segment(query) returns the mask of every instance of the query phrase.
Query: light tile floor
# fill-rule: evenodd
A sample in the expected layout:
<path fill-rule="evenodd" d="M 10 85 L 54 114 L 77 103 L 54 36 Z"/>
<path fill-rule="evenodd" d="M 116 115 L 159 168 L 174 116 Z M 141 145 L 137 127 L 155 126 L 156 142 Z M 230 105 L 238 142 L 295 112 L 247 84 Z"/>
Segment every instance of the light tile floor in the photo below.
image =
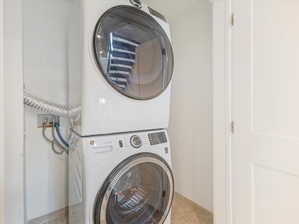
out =
<path fill-rule="evenodd" d="M 172 211 L 172 224 L 213 224 L 213 219 L 212 214 L 191 201 L 178 194 L 176 194 Z M 44 217 L 38 218 L 29 222 L 28 224 L 67 224 L 66 218 L 65 215 L 65 210 L 61 210 L 61 211 L 56 212 Z"/>
<path fill-rule="evenodd" d="M 193 202 L 189 200 L 178 194 L 176 194 L 172 211 L 172 224 L 213 224 L 213 217 L 211 213 L 204 209 L 199 206 Z"/>
<path fill-rule="evenodd" d="M 45 216 L 37 218 L 28 222 L 28 224 L 67 224 L 66 216 L 67 212 L 67 210 L 65 209 L 63 209 Z"/>

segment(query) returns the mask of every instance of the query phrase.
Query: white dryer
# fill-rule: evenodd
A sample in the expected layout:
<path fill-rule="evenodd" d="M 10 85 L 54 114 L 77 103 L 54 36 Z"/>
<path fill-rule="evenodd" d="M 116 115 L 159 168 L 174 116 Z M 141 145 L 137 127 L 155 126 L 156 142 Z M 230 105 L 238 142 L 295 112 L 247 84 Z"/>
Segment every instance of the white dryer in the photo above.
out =
<path fill-rule="evenodd" d="M 171 82 L 174 64 L 169 25 L 162 14 L 136 0 L 74 0 L 69 39 L 69 100 L 70 108 L 80 108 L 76 121 L 74 125 L 75 132 L 81 136 L 86 136 L 111 133 L 119 133 L 138 130 L 149 130 L 168 127 L 169 115 Z"/>
<path fill-rule="evenodd" d="M 109 135 L 105 136 L 84 138 L 76 137 L 72 139 L 72 148 L 70 152 L 69 168 L 70 170 L 69 220 L 71 224 L 170 224 L 170 213 L 174 192 L 174 182 L 171 167 L 171 162 L 170 147 L 166 130 L 157 130 L 159 131 L 147 132 L 130 133 L 119 135 Z"/>

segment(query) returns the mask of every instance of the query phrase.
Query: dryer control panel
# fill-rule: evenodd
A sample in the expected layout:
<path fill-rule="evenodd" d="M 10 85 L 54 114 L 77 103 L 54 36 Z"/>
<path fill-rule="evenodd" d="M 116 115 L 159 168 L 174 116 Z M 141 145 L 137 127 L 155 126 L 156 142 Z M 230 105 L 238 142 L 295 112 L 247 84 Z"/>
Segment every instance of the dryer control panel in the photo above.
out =
<path fill-rule="evenodd" d="M 167 143 L 167 138 L 165 132 L 154 132 L 156 133 L 152 133 L 148 134 L 148 137 L 151 145 L 155 145 Z"/>

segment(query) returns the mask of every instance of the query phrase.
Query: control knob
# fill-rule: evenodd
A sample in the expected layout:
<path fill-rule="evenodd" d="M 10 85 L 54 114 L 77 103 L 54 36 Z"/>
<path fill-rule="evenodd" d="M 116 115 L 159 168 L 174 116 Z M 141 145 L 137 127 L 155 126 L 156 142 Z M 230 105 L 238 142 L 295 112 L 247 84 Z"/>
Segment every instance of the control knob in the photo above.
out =
<path fill-rule="evenodd" d="M 130 142 L 132 147 L 136 148 L 140 148 L 142 146 L 142 142 L 141 138 L 137 135 L 135 135 L 131 137 Z"/>

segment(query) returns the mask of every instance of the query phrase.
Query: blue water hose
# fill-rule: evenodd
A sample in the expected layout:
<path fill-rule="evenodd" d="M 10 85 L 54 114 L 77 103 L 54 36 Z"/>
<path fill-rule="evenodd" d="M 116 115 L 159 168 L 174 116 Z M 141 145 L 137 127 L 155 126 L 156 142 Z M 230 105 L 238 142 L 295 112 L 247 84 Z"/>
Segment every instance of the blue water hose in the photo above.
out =
<path fill-rule="evenodd" d="M 60 125 L 61 124 L 57 123 L 55 125 L 56 132 L 58 137 L 63 144 L 64 145 L 68 148 L 69 148 L 69 144 L 68 143 L 64 138 L 61 133 L 60 129 Z"/>

